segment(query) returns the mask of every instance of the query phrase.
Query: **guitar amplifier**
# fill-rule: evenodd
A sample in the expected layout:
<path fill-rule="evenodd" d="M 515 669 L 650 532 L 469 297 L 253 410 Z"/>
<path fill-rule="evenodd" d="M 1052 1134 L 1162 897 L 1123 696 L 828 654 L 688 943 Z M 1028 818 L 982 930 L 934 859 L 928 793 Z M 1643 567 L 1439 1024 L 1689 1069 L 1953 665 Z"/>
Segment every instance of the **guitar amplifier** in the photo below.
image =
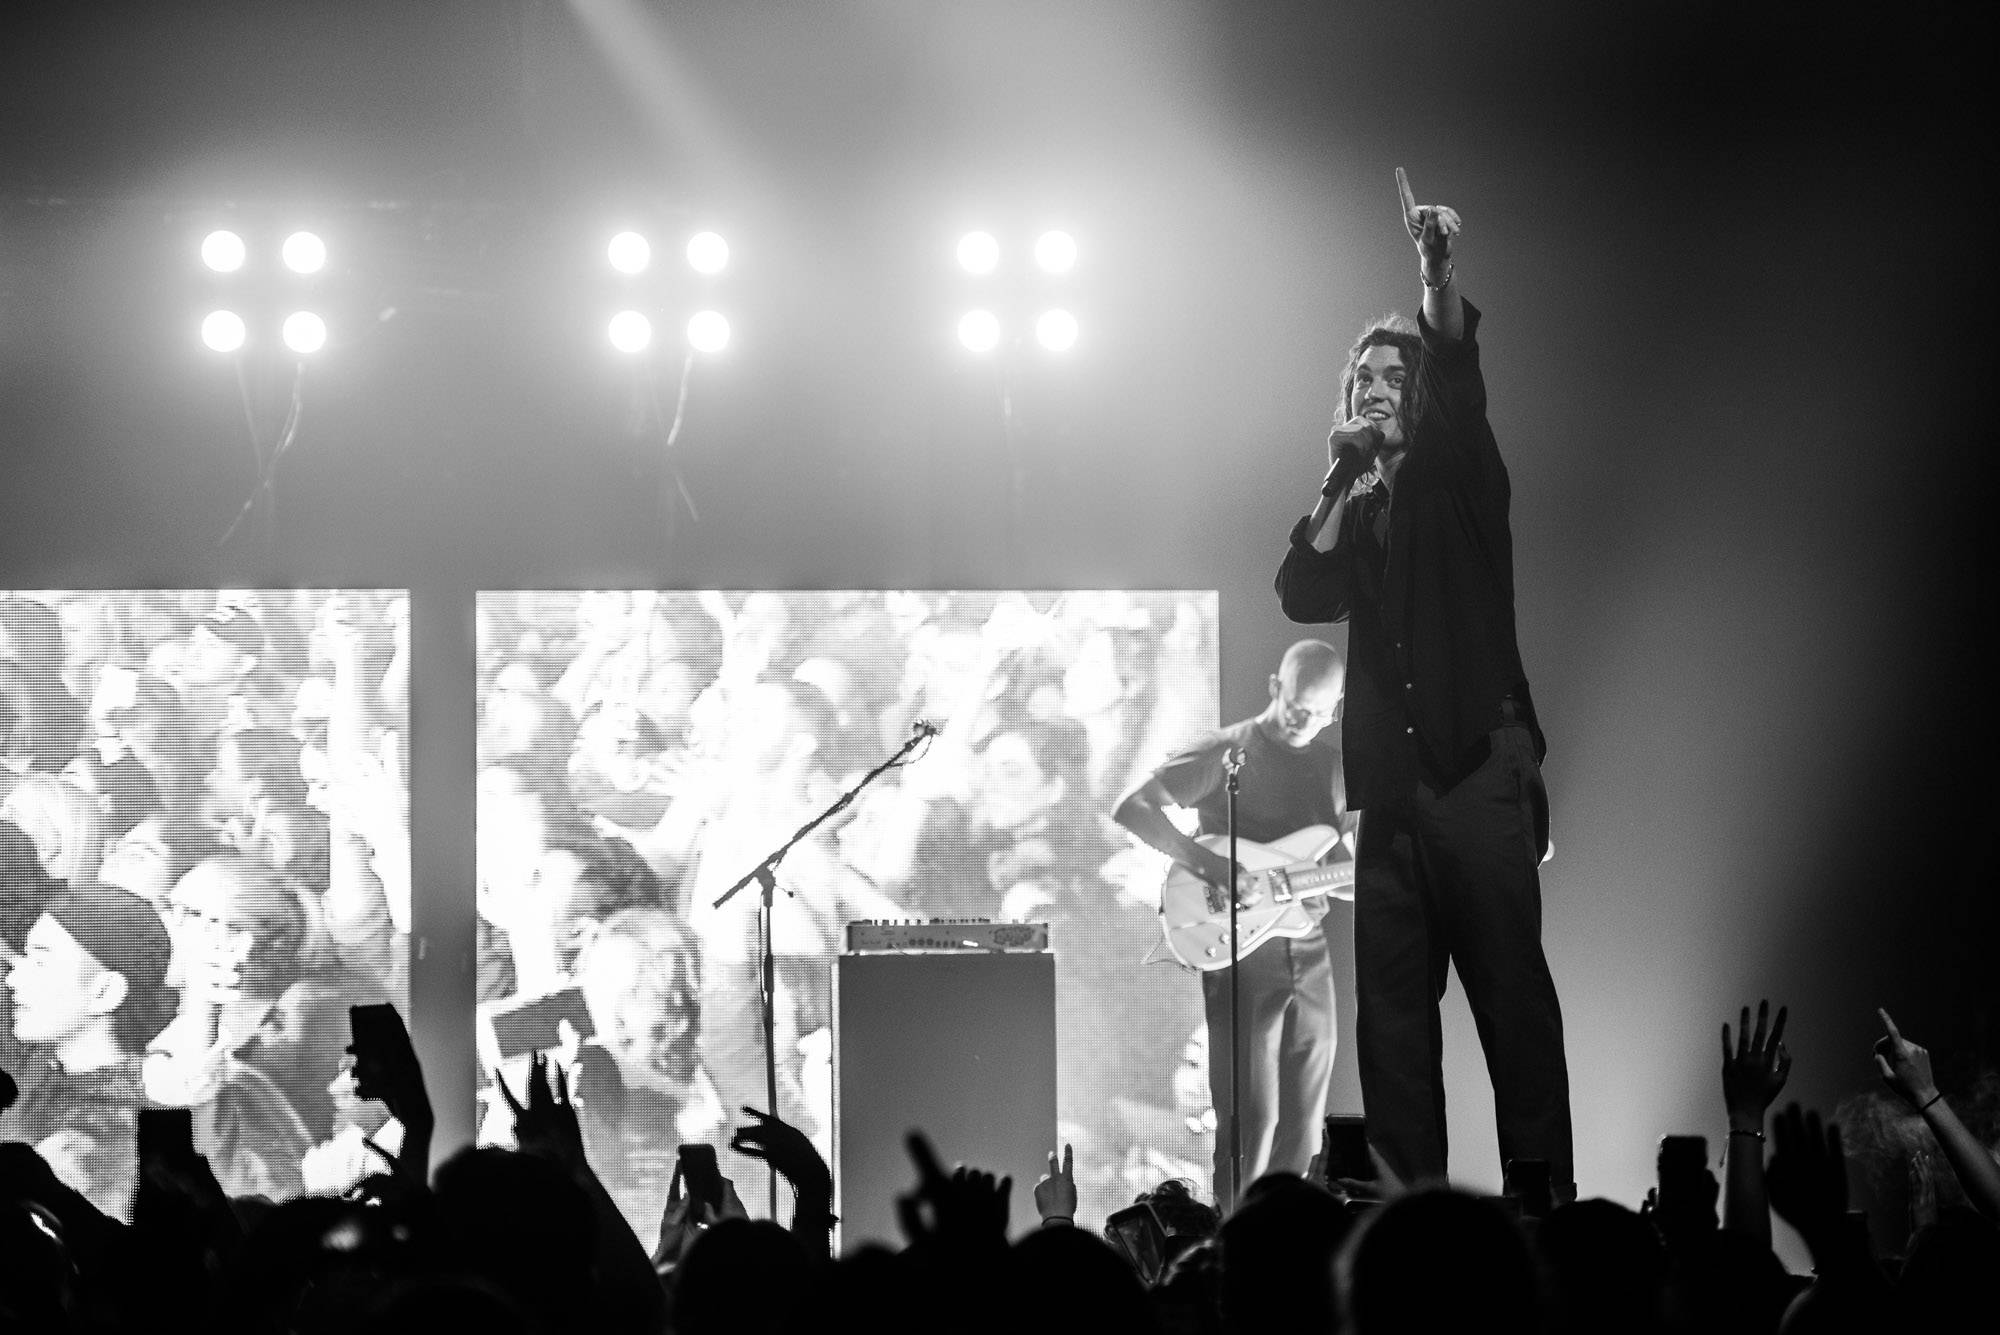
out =
<path fill-rule="evenodd" d="M 986 919 L 928 919 L 920 920 L 857 920 L 846 924 L 846 950 L 856 953 L 950 952 L 967 951 L 1045 951 L 1049 949 L 1049 924 L 1041 923 L 999 922 Z"/>
<path fill-rule="evenodd" d="M 946 1166 L 961 1163 L 1014 1179 L 1011 1210 L 1017 1227 L 1033 1223 L 1032 1190 L 1056 1144 L 1056 1027 L 1054 955 L 1046 951 L 960 950 L 933 953 L 844 954 L 836 960 L 834 986 L 835 1167 L 842 1249 L 873 1241 L 903 1245 L 893 1202 L 917 1180 L 903 1140 L 912 1129 L 925 1131 Z"/>

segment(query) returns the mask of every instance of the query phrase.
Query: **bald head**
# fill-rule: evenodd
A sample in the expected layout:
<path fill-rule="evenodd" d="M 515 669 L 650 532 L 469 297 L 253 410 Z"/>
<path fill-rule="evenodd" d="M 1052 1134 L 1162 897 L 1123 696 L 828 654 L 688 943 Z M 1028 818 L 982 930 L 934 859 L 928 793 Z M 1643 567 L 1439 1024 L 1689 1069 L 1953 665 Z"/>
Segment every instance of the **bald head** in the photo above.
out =
<path fill-rule="evenodd" d="M 1337 717 L 1344 685 L 1344 659 L 1332 645 L 1320 640 L 1304 640 L 1290 646 L 1269 682 L 1270 703 L 1259 719 L 1266 734 L 1278 742 L 1296 749 L 1306 746 Z"/>
<path fill-rule="evenodd" d="M 1344 661 L 1339 651 L 1325 641 L 1310 639 L 1294 643 L 1284 654 L 1279 669 L 1280 680 L 1288 687 L 1302 689 L 1316 687 L 1331 681 L 1337 691 L 1344 678 Z"/>

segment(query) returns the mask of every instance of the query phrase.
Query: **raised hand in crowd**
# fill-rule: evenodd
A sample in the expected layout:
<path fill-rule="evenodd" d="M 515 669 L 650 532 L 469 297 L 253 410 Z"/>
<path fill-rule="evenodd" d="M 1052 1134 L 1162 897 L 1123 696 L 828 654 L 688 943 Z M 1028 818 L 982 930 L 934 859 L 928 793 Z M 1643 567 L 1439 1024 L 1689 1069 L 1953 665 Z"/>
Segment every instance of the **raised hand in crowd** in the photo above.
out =
<path fill-rule="evenodd" d="M 1323 1127 L 1320 1146 L 1310 1160 L 1304 1176 L 1307 1181 L 1325 1189 L 1335 1196 L 1349 1202 L 1386 1202 L 1407 1194 L 1408 1186 L 1386 1163 L 1376 1151 L 1372 1143 L 1367 1143 L 1367 1154 L 1373 1175 L 1365 1179 L 1329 1174 L 1333 1151 L 1330 1128 Z"/>
<path fill-rule="evenodd" d="M 956 1246 L 980 1246 L 988 1243 L 1005 1244 L 1012 1179 L 961 1166 L 947 1173 L 928 1138 L 920 1131 L 911 1131 L 905 1143 L 919 1177 L 915 1190 L 896 1198 L 897 1213 L 904 1234 L 912 1245 L 932 1240 Z"/>
<path fill-rule="evenodd" d="M 830 1254 L 833 1190 L 831 1170 L 804 1132 L 775 1115 L 745 1105 L 741 1111 L 754 1121 L 734 1131 L 729 1147 L 749 1157 L 766 1161 L 795 1191 L 795 1206 L 791 1231 L 811 1256 L 823 1258 Z"/>
<path fill-rule="evenodd" d="M 596 1223 L 592 1267 L 606 1312 L 614 1314 L 619 1324 L 639 1329 L 657 1329 L 665 1305 L 657 1280 L 656 1266 L 588 1161 L 576 1106 L 571 1100 L 567 1069 L 538 1052 L 532 1055 L 524 1096 L 518 1099 L 497 1070 L 493 1079 L 514 1120 L 514 1137 L 519 1151 L 550 1161 L 564 1170 L 588 1196 Z"/>
<path fill-rule="evenodd" d="M 717 1202 L 704 1201 L 695 1195 L 691 1188 L 684 1190 L 685 1183 L 681 1167 L 677 1164 L 670 1182 L 668 1195 L 661 1219 L 658 1241 L 652 1258 L 655 1269 L 663 1275 L 671 1272 L 705 1230 L 724 1219 L 748 1219 L 748 1214 L 731 1179 L 725 1175 L 720 1177 L 721 1199 Z"/>
<path fill-rule="evenodd" d="M 1886 1032 L 1873 1046 L 1876 1068 L 1889 1089 L 1923 1117 L 1957 1176 L 1971 1204 L 1986 1219 L 2000 1224 L 2000 1166 L 1972 1132 L 1966 1128 L 1935 1085 L 1928 1049 L 1905 1039 L 1885 1008 L 1877 1011 Z"/>
<path fill-rule="evenodd" d="M 516 1098 L 499 1071 L 493 1073 L 494 1083 L 513 1116 L 515 1144 L 523 1152 L 549 1159 L 574 1175 L 588 1170 L 580 1122 L 569 1092 L 567 1072 L 562 1065 L 549 1063 L 542 1052 L 532 1054 L 525 1092 L 525 1100 Z"/>
<path fill-rule="evenodd" d="M 1767 1173 L 1771 1206 L 1801 1234 L 1811 1252 L 1816 1280 L 1787 1313 L 1783 1328 L 1790 1333 L 1826 1329 L 1877 1329 L 1876 1319 L 1885 1314 L 1888 1284 L 1872 1258 L 1865 1216 L 1848 1211 L 1847 1165 L 1840 1128 L 1792 1103 L 1773 1120 L 1771 1131 L 1773 1150 Z"/>
<path fill-rule="evenodd" d="M 1773 1150 L 1767 1173 L 1770 1202 L 1779 1215 L 1800 1232 L 1818 1261 L 1822 1247 L 1831 1247 L 1842 1232 L 1848 1204 L 1846 1162 L 1839 1125 L 1822 1122 L 1818 1113 L 1805 1111 L 1793 1102 L 1774 1119 L 1771 1131 Z"/>
<path fill-rule="evenodd" d="M 1720 1224 L 1716 1208 L 1721 1187 L 1705 1162 L 1705 1138 L 1670 1136 L 1661 1141 L 1657 1186 L 1648 1191 L 1640 1213 L 1651 1220 L 1670 1256 L 1685 1259 L 1699 1254 L 1713 1238 Z"/>
<path fill-rule="evenodd" d="M 190 1114 L 184 1109 L 154 1110 L 141 1110 L 138 1125 L 139 1170 L 131 1220 L 135 1241 L 130 1250 L 135 1271 L 126 1277 L 155 1310 L 150 1323 L 159 1330 L 198 1330 L 218 1295 L 210 1292 L 210 1277 L 221 1274 L 243 1243 L 244 1232 L 207 1158 L 193 1150 Z"/>
<path fill-rule="evenodd" d="M 354 1058 L 354 1075 L 357 1097 L 382 1101 L 405 1131 L 399 1153 L 392 1155 L 371 1140 L 365 1143 L 391 1165 L 394 1177 L 407 1186 L 421 1188 L 428 1182 L 430 1147 L 436 1123 L 420 1063 L 399 1012 L 389 1004 L 351 1007 L 352 1041 L 347 1050 Z"/>
<path fill-rule="evenodd" d="M 1722 1082 L 1728 1129 L 1723 1227 L 1770 1246 L 1771 1231 L 1764 1165 L 1765 1119 L 1769 1108 L 1786 1084 L 1792 1060 L 1782 1041 L 1789 1011 L 1781 1006 L 1772 1022 L 1767 1001 L 1760 1000 L 1753 1031 L 1749 1009 L 1744 1007 L 1734 1037 L 1726 1021 L 1721 1032 L 1723 1055 Z"/>
<path fill-rule="evenodd" d="M 333 667 L 323 779 L 314 798 L 329 820 L 328 888 L 322 902 L 327 928 L 343 961 L 376 977 L 389 977 L 400 953 L 398 939 L 409 927 L 409 842 L 406 791 L 397 732 L 383 729 L 374 737 L 378 683 L 365 678 L 366 641 L 348 596 L 335 594 L 323 608 L 318 632 Z"/>
<path fill-rule="evenodd" d="M 1042 1225 L 1074 1225 L 1078 1201 L 1078 1194 L 1074 1176 L 1074 1155 L 1072 1146 L 1065 1143 L 1060 1160 L 1052 1150 L 1048 1157 L 1048 1172 L 1039 1179 L 1034 1189 L 1034 1200 Z"/>

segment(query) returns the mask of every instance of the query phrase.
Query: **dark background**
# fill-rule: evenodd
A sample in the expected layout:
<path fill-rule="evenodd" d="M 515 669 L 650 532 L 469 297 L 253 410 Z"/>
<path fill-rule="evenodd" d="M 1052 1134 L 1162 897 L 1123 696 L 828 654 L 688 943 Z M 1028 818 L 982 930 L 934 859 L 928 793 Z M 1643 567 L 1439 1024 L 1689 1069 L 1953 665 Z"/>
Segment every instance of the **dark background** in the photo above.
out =
<path fill-rule="evenodd" d="M 1318 481 L 1342 352 L 1364 319 L 1420 296 L 1391 171 L 1465 215 L 1460 285 L 1481 307 L 1492 416 L 1513 473 L 1521 644 L 1548 727 L 1558 853 L 1545 878 L 1548 950 L 1567 1006 L 1584 1191 L 1637 1199 L 1663 1131 L 1720 1131 L 1715 1029 L 1760 995 L 1792 1003 L 1793 1091 L 1820 1105 L 1869 1085 L 1873 1005 L 1939 1052 L 1992 1055 L 1993 661 L 1989 148 L 1971 88 L 1994 48 L 1981 10 L 1924 3 L 1795 17 L 1758 4 L 895 3 L 267 2 L 13 5 L 0 43 L 0 586 L 287 582 L 415 589 L 414 797 L 420 950 L 414 1010 L 441 1089 L 470 1089 L 471 593 L 482 586 L 1213 587 L 1221 590 L 1225 718 L 1260 707 L 1266 673 L 1292 637 L 1268 589 L 1287 527 Z M 236 378 L 194 335 L 213 304 L 282 312 L 292 291 L 274 272 L 215 282 L 194 261 L 199 236 L 229 219 L 257 246 L 308 222 L 328 236 L 334 262 L 311 290 L 335 337 L 306 375 L 304 430 L 280 474 L 277 529 L 216 546 L 253 480 Z M 738 329 L 728 355 L 696 367 L 678 455 L 700 522 L 665 506 L 659 432 L 600 330 L 619 300 L 599 260 L 613 222 L 651 227 L 670 276 L 678 236 L 713 223 L 736 251 L 713 296 Z M 995 369 L 960 354 L 949 333 L 975 286 L 951 269 L 951 241 L 974 223 L 1018 243 L 1052 221 L 1077 233 L 1084 259 L 1066 292 L 1085 333 L 1071 358 L 1013 357 L 1014 432 L 1002 431 Z M 1483 1074 L 1463 1009 L 1452 1010 L 1450 1071 L 1460 1174 L 1497 1181 Z M 264 355 L 243 360 L 260 433 L 275 432 L 289 371 Z M 688 284 L 661 278 L 656 308 L 684 312 Z M 652 372 L 670 406 L 679 354 L 661 352 Z"/>

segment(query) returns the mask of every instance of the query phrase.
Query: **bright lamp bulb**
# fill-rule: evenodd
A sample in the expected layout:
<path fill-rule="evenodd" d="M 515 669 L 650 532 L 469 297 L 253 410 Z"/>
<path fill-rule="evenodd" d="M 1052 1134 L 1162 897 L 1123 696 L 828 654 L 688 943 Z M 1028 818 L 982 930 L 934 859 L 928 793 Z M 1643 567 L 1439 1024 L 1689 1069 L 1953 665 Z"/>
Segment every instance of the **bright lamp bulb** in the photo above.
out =
<path fill-rule="evenodd" d="M 965 348 L 976 353 L 990 352 L 998 344 L 1000 337 L 1000 321 L 989 311 L 981 309 L 968 312 L 958 322 L 958 339 Z"/>
<path fill-rule="evenodd" d="M 966 233 L 959 241 L 956 251 L 958 262 L 966 272 L 976 275 L 990 274 L 997 265 L 999 257 L 999 246 L 997 240 L 989 233 L 982 231 Z"/>
<path fill-rule="evenodd" d="M 208 234 L 201 243 L 200 252 L 204 264 L 213 271 L 224 273 L 234 272 L 243 266 L 247 253 L 245 243 L 238 234 L 227 230 L 218 230 Z"/>
<path fill-rule="evenodd" d="M 699 273 L 712 275 L 720 272 L 727 266 L 730 254 L 728 244 L 722 236 L 712 231 L 703 231 L 690 238 L 686 247 L 686 257 L 690 266 Z"/>
<path fill-rule="evenodd" d="M 1077 246 L 1073 237 L 1065 231 L 1051 230 L 1041 235 L 1034 245 L 1034 256 L 1038 266 L 1048 273 L 1055 274 L 1067 273 L 1074 265 L 1077 258 Z"/>
<path fill-rule="evenodd" d="M 243 346 L 246 336 L 246 327 L 240 316 L 228 310 L 217 310 L 206 316 L 202 322 L 200 331 L 203 343 L 211 350 L 224 353 L 236 351 Z"/>
<path fill-rule="evenodd" d="M 285 318 L 282 328 L 283 341 L 291 350 L 302 355 L 316 352 L 324 346 L 327 336 L 327 328 L 322 318 L 311 311 L 298 311 Z"/>
<path fill-rule="evenodd" d="M 625 231 L 616 235 L 610 240 L 607 250 L 608 261 L 614 270 L 627 275 L 635 275 L 644 271 L 649 265 L 651 256 L 650 245 L 646 238 L 635 232 Z"/>
<path fill-rule="evenodd" d="M 324 241 L 316 234 L 309 231 L 299 231 L 288 236 L 282 244 L 281 255 L 287 267 L 299 274 L 312 274 L 324 267 L 327 259 L 327 251 Z"/>
<path fill-rule="evenodd" d="M 646 349 L 650 344 L 653 330 L 651 322 L 643 313 L 627 310 L 618 313 L 611 318 L 607 330 L 610 341 L 618 351 L 629 354 L 636 354 Z"/>
<path fill-rule="evenodd" d="M 687 325 L 686 332 L 689 343 L 696 351 L 711 354 L 721 352 L 729 342 L 731 334 L 729 323 L 723 315 L 713 310 L 702 310 L 691 317 Z"/>
<path fill-rule="evenodd" d="M 1079 329 L 1076 319 L 1067 310 L 1053 309 L 1043 313 L 1036 322 L 1036 336 L 1039 343 L 1046 349 L 1057 352 L 1068 351 L 1078 339 Z"/>

